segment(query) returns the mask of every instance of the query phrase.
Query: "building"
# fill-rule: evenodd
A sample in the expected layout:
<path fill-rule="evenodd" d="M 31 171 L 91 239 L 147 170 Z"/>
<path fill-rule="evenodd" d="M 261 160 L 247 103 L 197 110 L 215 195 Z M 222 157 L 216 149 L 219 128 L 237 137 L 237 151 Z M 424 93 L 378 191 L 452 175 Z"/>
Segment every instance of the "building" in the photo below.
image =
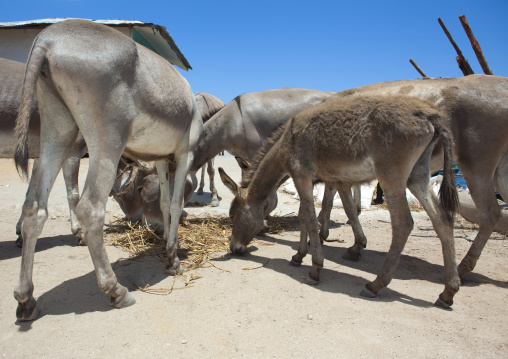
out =
<path fill-rule="evenodd" d="M 118 20 L 91 20 L 91 21 L 113 27 L 163 57 L 174 65 L 186 70 L 192 69 L 187 60 L 178 48 L 176 44 L 169 34 L 165 27 L 158 25 L 138 21 Z M 37 35 L 45 28 L 52 24 L 68 20 L 63 18 L 56 18 L 52 19 L 44 19 L 24 21 L 8 22 L 0 22 L 0 57 L 22 62 L 26 62 L 33 42 Z"/>

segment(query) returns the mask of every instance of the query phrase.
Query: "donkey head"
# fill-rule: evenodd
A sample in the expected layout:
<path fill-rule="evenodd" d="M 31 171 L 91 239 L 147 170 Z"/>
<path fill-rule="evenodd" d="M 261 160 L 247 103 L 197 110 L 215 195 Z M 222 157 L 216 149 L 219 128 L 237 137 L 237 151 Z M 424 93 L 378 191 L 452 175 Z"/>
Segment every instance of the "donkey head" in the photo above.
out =
<path fill-rule="evenodd" d="M 264 210 L 265 204 L 261 201 L 249 201 L 247 194 L 247 189 L 239 187 L 224 171 L 222 168 L 219 168 L 221 179 L 227 188 L 231 190 L 235 197 L 231 204 L 230 211 L 230 217 L 233 222 L 232 234 L 230 238 L 230 249 L 233 254 L 241 254 L 245 253 L 247 246 L 258 232 L 263 228 Z"/>

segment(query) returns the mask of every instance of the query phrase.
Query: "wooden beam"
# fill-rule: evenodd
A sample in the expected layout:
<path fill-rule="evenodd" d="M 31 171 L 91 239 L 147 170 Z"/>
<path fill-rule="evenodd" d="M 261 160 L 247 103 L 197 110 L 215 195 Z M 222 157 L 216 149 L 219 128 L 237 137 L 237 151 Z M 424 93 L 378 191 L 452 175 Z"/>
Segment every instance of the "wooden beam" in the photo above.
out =
<path fill-rule="evenodd" d="M 428 78 L 428 77 L 415 62 L 412 58 L 410 58 L 410 62 L 414 67 L 420 74 L 423 78 Z"/>
<path fill-rule="evenodd" d="M 478 42 L 475 38 L 464 14 L 458 17 L 470 41 L 477 58 L 483 70 L 486 75 L 493 75 L 492 71 L 488 65 L 480 46 Z"/>
<path fill-rule="evenodd" d="M 474 73 L 469 64 L 467 60 L 463 55 L 460 49 L 456 43 L 455 42 L 448 30 L 441 19 L 442 18 L 438 18 L 438 21 L 449 40 L 456 51 L 457 55 L 457 61 L 459 65 L 459 67 L 465 76 L 469 75 Z"/>

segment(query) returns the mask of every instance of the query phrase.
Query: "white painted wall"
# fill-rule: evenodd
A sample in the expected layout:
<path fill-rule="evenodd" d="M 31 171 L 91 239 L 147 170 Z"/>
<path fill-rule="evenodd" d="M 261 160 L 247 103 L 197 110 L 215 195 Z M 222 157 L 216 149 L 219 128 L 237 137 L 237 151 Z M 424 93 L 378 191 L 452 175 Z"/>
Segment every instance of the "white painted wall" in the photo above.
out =
<path fill-rule="evenodd" d="M 26 61 L 33 42 L 36 37 L 43 29 L 41 28 L 18 28 L 20 29 L 12 28 L 0 28 L 0 57 L 22 62 L 25 63 Z M 131 29 L 128 27 L 114 27 L 119 31 L 130 37 L 131 35 Z"/>

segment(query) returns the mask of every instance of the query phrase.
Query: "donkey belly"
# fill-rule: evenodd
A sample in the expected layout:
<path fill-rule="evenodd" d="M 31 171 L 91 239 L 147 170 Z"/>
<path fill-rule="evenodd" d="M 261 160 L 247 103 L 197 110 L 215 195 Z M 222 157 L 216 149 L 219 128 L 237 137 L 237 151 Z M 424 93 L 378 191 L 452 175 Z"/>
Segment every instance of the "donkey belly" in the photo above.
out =
<path fill-rule="evenodd" d="M 319 169 L 316 173 L 316 179 L 324 182 L 333 183 L 365 183 L 370 182 L 375 179 L 375 175 L 372 162 L 368 159 L 364 159 L 360 161 L 349 161 L 351 162 L 335 161 L 321 165 Z"/>
<path fill-rule="evenodd" d="M 188 142 L 188 128 L 191 120 L 185 121 L 185 115 L 176 120 L 171 122 L 168 119 L 154 118 L 147 114 L 143 114 L 137 116 L 134 120 L 129 138 L 124 152 L 138 159 L 149 161 L 161 159 L 177 152 Z"/>

